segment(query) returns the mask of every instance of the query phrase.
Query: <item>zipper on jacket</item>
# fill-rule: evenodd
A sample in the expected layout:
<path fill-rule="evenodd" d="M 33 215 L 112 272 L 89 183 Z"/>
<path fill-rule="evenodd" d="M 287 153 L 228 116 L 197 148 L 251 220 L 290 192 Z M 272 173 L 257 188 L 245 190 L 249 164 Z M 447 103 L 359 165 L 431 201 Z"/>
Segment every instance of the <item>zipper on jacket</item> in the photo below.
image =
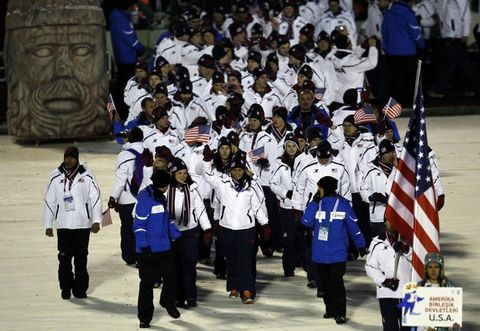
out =
<path fill-rule="evenodd" d="M 88 203 L 85 204 L 85 206 L 88 220 L 89 219 L 90 219 L 89 211 L 88 207 Z"/>
<path fill-rule="evenodd" d="M 59 205 L 57 205 L 55 216 L 55 218 L 56 220 L 58 215 L 59 209 Z"/>
<path fill-rule="evenodd" d="M 224 212 L 226 207 L 224 206 L 222 206 L 222 210 L 220 220 L 222 220 L 224 215 Z"/>

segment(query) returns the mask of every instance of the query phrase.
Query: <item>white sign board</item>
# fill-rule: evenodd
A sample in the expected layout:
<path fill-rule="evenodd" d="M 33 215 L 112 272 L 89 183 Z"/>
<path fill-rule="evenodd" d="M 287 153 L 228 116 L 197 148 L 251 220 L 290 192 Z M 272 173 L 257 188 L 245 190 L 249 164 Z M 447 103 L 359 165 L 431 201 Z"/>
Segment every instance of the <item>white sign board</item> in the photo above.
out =
<path fill-rule="evenodd" d="M 451 327 L 455 323 L 462 325 L 462 288 L 450 287 L 417 287 L 409 283 L 404 287 L 402 303 L 398 306 L 402 308 L 402 322 L 403 326 Z"/>

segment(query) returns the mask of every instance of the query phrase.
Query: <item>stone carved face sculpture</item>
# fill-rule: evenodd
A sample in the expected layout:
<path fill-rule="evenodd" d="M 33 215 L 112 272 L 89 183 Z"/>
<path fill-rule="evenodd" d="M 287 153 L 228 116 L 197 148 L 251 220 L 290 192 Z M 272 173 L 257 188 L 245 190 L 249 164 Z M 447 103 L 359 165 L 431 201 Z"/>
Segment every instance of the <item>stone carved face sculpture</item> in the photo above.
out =
<path fill-rule="evenodd" d="M 46 6 L 35 18 L 31 18 L 34 14 L 28 10 L 21 15 L 14 10 L 15 1 L 7 13 L 7 55 L 9 107 L 8 114 L 9 132 L 18 138 L 28 140 L 43 140 L 97 136 L 106 133 L 109 129 L 110 124 L 105 108 L 105 97 L 107 93 L 108 83 L 105 66 L 105 37 L 103 15 L 100 8 L 96 5 L 82 7 L 78 10 L 66 10 L 61 1 L 55 1 L 55 7 L 48 7 L 53 0 L 36 0 L 34 4 Z M 92 1 L 68 0 L 71 9 L 76 5 L 93 3 Z M 25 17 L 26 21 L 18 23 L 20 16 Z M 51 17 L 41 18 L 42 15 Z M 8 21 L 16 16 L 15 20 Z"/>

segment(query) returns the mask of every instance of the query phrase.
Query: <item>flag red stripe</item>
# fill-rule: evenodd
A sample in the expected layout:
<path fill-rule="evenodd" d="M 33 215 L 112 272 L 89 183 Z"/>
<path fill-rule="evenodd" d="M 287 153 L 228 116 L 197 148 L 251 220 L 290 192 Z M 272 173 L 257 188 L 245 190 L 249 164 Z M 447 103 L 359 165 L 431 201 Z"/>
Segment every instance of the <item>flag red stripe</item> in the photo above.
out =
<path fill-rule="evenodd" d="M 423 278 L 425 272 L 424 269 L 424 264 L 422 260 L 422 259 L 419 258 L 415 251 L 413 251 L 412 258 L 412 264 L 413 268 L 420 278 Z M 415 279 L 415 277 L 411 277 L 414 279 Z"/>
<path fill-rule="evenodd" d="M 394 227 L 407 241 L 411 246 L 413 242 L 413 232 L 411 227 L 409 227 L 408 223 L 397 213 L 393 207 L 389 206 L 387 206 L 385 214 L 385 218 L 390 222 L 392 223 Z"/>
<path fill-rule="evenodd" d="M 436 230 L 439 231 L 439 227 L 438 214 L 436 210 L 436 207 L 432 206 L 430 202 L 426 197 L 425 195 L 422 195 L 417 198 L 417 200 L 430 221 L 435 227 Z"/>
<path fill-rule="evenodd" d="M 414 201 L 409 194 L 402 189 L 402 186 L 395 182 L 392 187 L 392 192 L 394 192 L 396 198 L 409 210 L 413 210 L 414 205 Z M 413 194 L 413 192 L 410 193 Z"/>
<path fill-rule="evenodd" d="M 398 164 L 397 168 L 399 172 L 400 171 L 404 178 L 413 186 L 415 186 L 415 174 L 408 166 L 406 162 L 403 161 L 405 160 L 400 159 L 399 161 L 398 159 Z"/>
<path fill-rule="evenodd" d="M 438 248 L 432 240 L 428 233 L 425 230 L 422 225 L 422 221 L 415 218 L 414 234 L 422 244 L 425 249 L 428 253 L 433 252 L 438 252 Z M 425 220 L 423 221 L 427 221 L 429 220 Z"/>

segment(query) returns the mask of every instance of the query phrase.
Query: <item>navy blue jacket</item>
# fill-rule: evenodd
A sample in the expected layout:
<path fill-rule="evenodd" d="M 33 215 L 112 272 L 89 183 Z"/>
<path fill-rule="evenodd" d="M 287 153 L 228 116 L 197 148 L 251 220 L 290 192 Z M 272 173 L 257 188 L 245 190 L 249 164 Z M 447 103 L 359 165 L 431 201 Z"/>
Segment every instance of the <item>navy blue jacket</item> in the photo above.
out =
<path fill-rule="evenodd" d="M 417 48 L 423 49 L 425 45 L 415 13 L 408 4 L 401 1 L 395 1 L 385 13 L 382 25 L 382 45 L 387 55 L 404 56 L 411 56 L 417 54 Z"/>
<path fill-rule="evenodd" d="M 138 201 L 135 210 L 135 216 L 133 226 L 133 230 L 135 234 L 136 242 L 136 252 L 141 253 L 143 248 L 150 247 L 152 252 L 163 252 L 171 249 L 171 239 L 174 240 L 180 237 L 181 233 L 171 219 L 167 207 L 165 196 L 160 197 L 154 194 L 154 189 L 151 185 L 138 193 Z"/>
<path fill-rule="evenodd" d="M 308 129 L 312 127 L 316 127 L 320 128 L 320 130 L 325 140 L 328 136 L 328 127 L 319 124 L 316 120 L 317 115 L 320 111 L 325 117 L 330 118 L 329 114 L 323 108 L 313 104 L 312 106 L 311 117 L 310 123 L 311 123 L 309 128 L 304 128 L 303 126 L 301 114 L 300 106 L 295 106 L 290 113 L 287 118 L 287 123 L 294 123 L 298 127 L 302 128 L 306 133 Z"/>
<path fill-rule="evenodd" d="M 135 32 L 129 16 L 127 12 L 115 8 L 110 15 L 110 25 L 112 44 L 115 59 L 118 64 L 135 64 L 139 56 L 140 56 L 145 52 L 145 48 L 139 41 Z"/>
<path fill-rule="evenodd" d="M 365 248 L 366 244 L 364 237 L 357 224 L 357 219 L 353 210 L 350 206 L 349 201 L 342 197 L 323 197 L 319 203 L 313 201 L 309 202 L 302 218 L 302 224 L 314 230 L 312 242 L 312 261 L 317 263 L 328 264 L 343 262 L 347 262 L 349 243 L 349 236 L 353 240 L 357 248 Z"/>

